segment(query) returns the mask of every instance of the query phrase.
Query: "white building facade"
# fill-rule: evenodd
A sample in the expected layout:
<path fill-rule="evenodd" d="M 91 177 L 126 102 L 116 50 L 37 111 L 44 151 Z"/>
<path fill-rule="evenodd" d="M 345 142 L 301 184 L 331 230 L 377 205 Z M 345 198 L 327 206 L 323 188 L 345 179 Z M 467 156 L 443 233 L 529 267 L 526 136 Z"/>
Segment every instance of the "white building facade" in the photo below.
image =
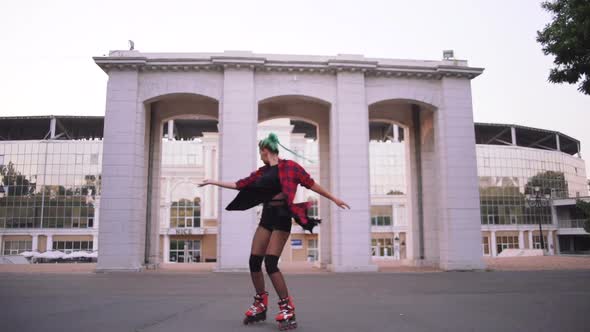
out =
<path fill-rule="evenodd" d="M 9 140 L 0 140 L 0 255 L 8 256 L 20 254 L 25 251 L 97 251 L 103 244 L 98 242 L 100 219 L 99 212 L 102 199 L 103 117 L 16 117 L 0 119 L 0 128 Z M 523 251 L 542 248 L 541 233 L 546 254 L 590 254 L 590 235 L 583 230 L 584 217 L 574 207 L 577 198 L 589 201 L 584 161 L 579 154 L 579 141 L 562 134 L 542 129 L 508 125 L 477 123 L 475 129 L 481 217 L 470 222 L 480 226 L 481 247 L 473 250 L 484 256 L 506 255 L 509 249 Z M 162 151 L 158 208 L 158 260 L 166 264 L 218 262 L 219 192 L 215 187 L 197 187 L 204 178 L 216 178 L 219 138 L 216 121 L 176 119 L 163 122 L 161 142 Z M 407 264 L 413 263 L 407 249 L 412 246 L 409 186 L 407 172 L 409 143 L 405 129 L 387 122 L 372 121 L 369 126 L 369 158 L 370 198 L 369 219 L 363 221 L 370 229 L 370 262 L 398 260 Z M 304 158 L 299 158 L 282 149 L 280 157 L 297 160 L 316 179 L 320 177 L 318 129 L 304 121 L 279 118 L 260 122 L 257 129 L 258 140 L 271 132 L 277 133 L 282 143 Z M 281 256 L 281 262 L 311 262 L 321 266 L 321 246 L 326 226 L 322 224 L 309 235 L 294 223 L 291 236 Z M 300 187 L 295 201 L 314 201 L 310 214 L 321 217 L 324 208 L 317 194 Z M 550 196 L 550 206 L 530 207 L 526 195 L 536 188 Z M 518 138 L 498 141 L 489 140 L 507 128 L 518 134 Z M 545 141 L 542 147 L 530 145 L 544 137 L 553 137 L 561 145 Z M 255 222 L 242 221 L 254 230 L 261 210 L 254 208 Z M 49 129 L 60 127 L 58 133 Z"/>

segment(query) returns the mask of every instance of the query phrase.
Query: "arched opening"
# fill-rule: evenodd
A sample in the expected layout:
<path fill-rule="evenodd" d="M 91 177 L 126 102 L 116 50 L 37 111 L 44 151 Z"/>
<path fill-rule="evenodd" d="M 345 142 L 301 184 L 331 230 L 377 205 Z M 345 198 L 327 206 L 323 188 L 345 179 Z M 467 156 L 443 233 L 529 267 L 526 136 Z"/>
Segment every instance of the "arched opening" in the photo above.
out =
<path fill-rule="evenodd" d="M 152 99 L 144 104 L 149 120 L 150 135 L 149 139 L 148 200 L 146 231 L 146 262 L 151 264 L 166 263 L 186 263 L 215 262 L 217 254 L 217 192 L 211 187 L 199 188 L 198 183 L 205 178 L 215 178 L 217 174 L 218 124 L 219 103 L 212 98 L 191 94 L 171 94 Z"/>
<path fill-rule="evenodd" d="M 398 261 L 406 258 L 407 222 L 407 195 L 408 191 L 406 173 L 406 168 L 408 148 L 406 139 L 407 129 L 392 120 L 371 118 L 369 122 L 369 153 L 370 179 L 371 249 L 372 259 L 378 262 L 382 261 L 386 262 L 394 260 Z"/>
<path fill-rule="evenodd" d="M 413 100 L 394 99 L 377 102 L 369 106 L 370 140 L 369 144 L 371 167 L 371 216 L 372 251 L 374 259 L 379 260 L 400 261 L 405 264 L 435 264 L 438 260 L 438 242 L 435 199 L 436 191 L 435 171 L 429 166 L 434 162 L 434 106 Z"/>
<path fill-rule="evenodd" d="M 299 96 L 290 95 L 268 98 L 258 103 L 258 139 L 265 137 L 271 132 L 277 133 L 281 143 L 299 155 L 297 156 L 280 148 L 281 158 L 294 160 L 304 167 L 314 180 L 329 190 L 330 186 L 329 162 L 330 136 L 329 130 L 330 122 L 330 104 L 322 100 L 306 96 Z M 283 251 L 281 261 L 313 265 L 324 268 L 331 263 L 330 235 L 330 202 L 312 191 L 300 186 L 297 191 L 295 202 L 308 201 L 314 202 L 308 214 L 319 218 L 323 221 L 320 226 L 314 229 L 314 234 L 304 232 L 302 228 L 295 223 L 292 228 L 291 236 Z"/>

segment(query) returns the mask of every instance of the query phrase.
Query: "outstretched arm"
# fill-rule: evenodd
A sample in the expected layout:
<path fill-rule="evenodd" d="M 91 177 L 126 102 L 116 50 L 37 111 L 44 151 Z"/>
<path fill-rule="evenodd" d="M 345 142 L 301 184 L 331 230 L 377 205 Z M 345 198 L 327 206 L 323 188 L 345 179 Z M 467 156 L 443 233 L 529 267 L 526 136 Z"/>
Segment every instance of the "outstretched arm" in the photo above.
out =
<path fill-rule="evenodd" d="M 237 191 L 237 187 L 235 182 L 225 182 L 213 180 L 206 179 L 197 185 L 200 187 L 207 185 L 216 185 L 220 187 L 231 189 L 236 189 Z"/>
<path fill-rule="evenodd" d="M 260 168 L 251 173 L 250 175 L 235 182 L 225 182 L 209 179 L 205 179 L 197 186 L 201 187 L 210 184 L 225 188 L 232 189 L 240 190 L 255 181 L 258 177 L 262 175 L 263 171 L 263 167 Z"/>

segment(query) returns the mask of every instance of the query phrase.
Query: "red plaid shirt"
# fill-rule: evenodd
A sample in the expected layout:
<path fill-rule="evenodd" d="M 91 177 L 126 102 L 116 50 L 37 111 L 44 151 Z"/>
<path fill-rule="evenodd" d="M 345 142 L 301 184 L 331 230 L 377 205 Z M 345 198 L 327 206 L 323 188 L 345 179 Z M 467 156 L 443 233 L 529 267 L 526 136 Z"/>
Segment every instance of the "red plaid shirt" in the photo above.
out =
<path fill-rule="evenodd" d="M 305 228 L 309 221 L 307 215 L 307 210 L 310 206 L 312 202 L 306 202 L 294 204 L 293 205 L 298 183 L 309 190 L 315 183 L 314 179 L 296 162 L 291 160 L 281 159 L 279 157 L 278 168 L 279 179 L 282 187 L 282 192 L 286 195 L 288 207 L 293 216 L 298 224 Z M 236 184 L 237 189 L 240 190 L 255 182 L 258 178 L 262 176 L 269 166 L 265 165 L 259 168 L 248 176 L 237 181 Z"/>

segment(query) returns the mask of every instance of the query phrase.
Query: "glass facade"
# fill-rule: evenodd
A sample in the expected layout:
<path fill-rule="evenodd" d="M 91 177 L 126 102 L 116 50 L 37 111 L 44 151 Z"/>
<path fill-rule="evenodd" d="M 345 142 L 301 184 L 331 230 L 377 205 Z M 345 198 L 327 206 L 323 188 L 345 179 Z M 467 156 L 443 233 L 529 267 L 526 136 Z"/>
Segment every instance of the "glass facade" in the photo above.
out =
<path fill-rule="evenodd" d="M 2 186 L 2 195 L 0 195 L 0 228 L 90 228 L 94 226 L 95 208 L 100 192 L 102 156 L 102 141 L 48 140 L 46 141 L 9 141 L 0 143 L 0 182 Z"/>
<path fill-rule="evenodd" d="M 481 223 L 493 225 L 528 224 L 548 224 L 552 222 L 551 210 L 549 206 L 540 206 L 530 205 L 526 195 L 534 195 L 536 191 L 543 195 L 547 195 L 554 198 L 574 197 L 586 192 L 584 162 L 579 158 L 560 152 L 520 147 L 488 145 L 477 145 L 477 157 L 481 212 Z"/>
<path fill-rule="evenodd" d="M 201 139 L 185 140 L 187 141 L 177 140 L 171 141 L 167 139 L 162 139 L 162 166 L 203 166 L 203 151 Z"/>
<path fill-rule="evenodd" d="M 405 143 L 393 141 L 377 141 L 373 140 L 369 142 L 371 195 L 404 195 L 406 191 L 405 160 Z"/>

